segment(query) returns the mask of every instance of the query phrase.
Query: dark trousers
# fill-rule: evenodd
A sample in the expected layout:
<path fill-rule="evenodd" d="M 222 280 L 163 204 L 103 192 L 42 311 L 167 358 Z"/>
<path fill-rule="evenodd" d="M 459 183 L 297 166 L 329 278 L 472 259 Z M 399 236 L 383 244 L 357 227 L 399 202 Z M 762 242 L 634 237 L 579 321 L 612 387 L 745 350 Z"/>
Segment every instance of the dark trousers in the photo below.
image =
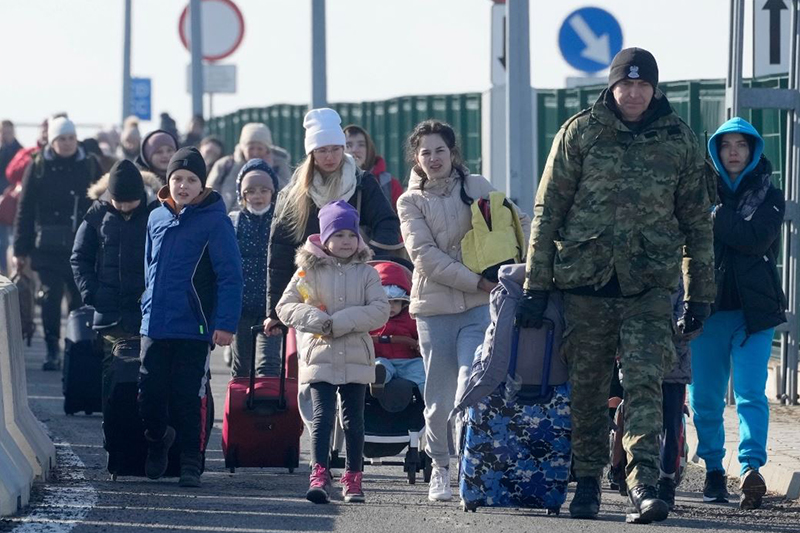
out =
<path fill-rule="evenodd" d="M 142 335 L 141 342 L 141 363 L 139 379 L 139 412 L 148 434 L 156 438 L 163 435 L 171 419 L 175 421 L 178 442 L 182 454 L 195 455 L 201 451 L 201 401 L 206 393 L 207 372 L 210 346 L 205 341 L 179 339 L 157 340 Z"/>
<path fill-rule="evenodd" d="M 238 328 L 231 345 L 232 359 L 232 377 L 246 377 L 250 375 L 251 362 L 253 345 L 253 337 L 251 331 L 252 326 L 264 323 L 263 314 L 258 315 L 243 313 L 240 318 Z M 276 377 L 280 376 L 280 355 L 282 336 L 267 337 L 260 333 L 256 339 L 256 376 L 271 376 Z"/>
<path fill-rule="evenodd" d="M 662 472 L 671 475 L 676 473 L 682 456 L 685 440 L 683 420 L 686 390 L 686 384 L 668 383 L 662 383 L 663 409 L 663 434 L 660 458 L 660 468 Z"/>
<path fill-rule="evenodd" d="M 326 382 L 310 383 L 311 396 L 313 404 L 313 418 L 311 435 L 312 445 L 312 463 L 320 464 L 327 468 L 329 464 L 331 437 L 334 427 L 336 412 L 336 397 L 337 389 L 341 398 L 342 420 L 345 438 L 346 454 L 346 461 L 345 466 L 347 471 L 360 472 L 363 468 L 364 426 L 364 413 L 366 385 L 358 384 L 333 385 Z"/>
<path fill-rule="evenodd" d="M 40 305 L 45 339 L 48 344 L 56 342 L 60 339 L 61 317 L 61 303 L 66 290 L 69 311 L 79 308 L 82 304 L 82 299 L 74 280 L 69 263 L 69 256 L 48 258 L 46 265 L 39 266 L 37 271 L 41 287 Z"/>

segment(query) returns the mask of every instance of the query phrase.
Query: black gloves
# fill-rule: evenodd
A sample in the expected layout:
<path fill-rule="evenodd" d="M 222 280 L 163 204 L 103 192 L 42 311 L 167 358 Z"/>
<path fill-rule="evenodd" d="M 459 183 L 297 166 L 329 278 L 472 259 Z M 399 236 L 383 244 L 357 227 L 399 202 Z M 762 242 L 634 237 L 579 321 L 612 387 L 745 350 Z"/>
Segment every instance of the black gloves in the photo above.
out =
<path fill-rule="evenodd" d="M 526 289 L 517 309 L 515 320 L 516 326 L 520 328 L 542 328 L 544 314 L 548 304 L 548 299 L 549 293 L 545 290 L 534 290 Z"/>
<path fill-rule="evenodd" d="M 684 336 L 702 330 L 704 321 L 709 317 L 711 310 L 711 305 L 707 303 L 689 301 L 684 303 L 684 316 L 678 322 L 678 328 Z"/>

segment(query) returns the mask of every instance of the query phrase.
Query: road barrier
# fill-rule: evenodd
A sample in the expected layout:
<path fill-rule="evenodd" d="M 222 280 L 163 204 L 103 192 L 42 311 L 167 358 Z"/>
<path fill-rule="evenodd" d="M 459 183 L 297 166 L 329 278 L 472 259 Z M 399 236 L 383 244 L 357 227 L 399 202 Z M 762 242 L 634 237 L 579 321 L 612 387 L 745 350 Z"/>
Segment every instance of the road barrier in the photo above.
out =
<path fill-rule="evenodd" d="M 27 386 L 18 294 L 16 286 L 5 277 L 0 277 L 0 473 L 0 515 L 12 514 L 28 503 L 32 480 L 46 480 L 55 462 L 55 447 L 42 426 L 34 416 L 28 405 Z"/>

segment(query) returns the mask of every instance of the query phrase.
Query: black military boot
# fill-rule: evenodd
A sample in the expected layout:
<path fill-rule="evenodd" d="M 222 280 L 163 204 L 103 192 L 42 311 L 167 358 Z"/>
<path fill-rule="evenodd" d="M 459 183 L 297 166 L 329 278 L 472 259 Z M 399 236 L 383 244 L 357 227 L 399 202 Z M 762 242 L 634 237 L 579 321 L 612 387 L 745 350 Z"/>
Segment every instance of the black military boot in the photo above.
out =
<path fill-rule="evenodd" d="M 676 483 L 674 478 L 660 477 L 657 484 L 657 494 L 659 499 L 664 501 L 668 506 L 670 511 L 673 510 L 675 503 L 675 495 Z"/>
<path fill-rule="evenodd" d="M 201 487 L 201 456 L 199 452 L 195 453 L 182 453 L 180 458 L 181 462 L 179 486 L 184 487 Z"/>
<path fill-rule="evenodd" d="M 46 358 L 42 366 L 42 371 L 56 371 L 61 370 L 61 359 L 59 342 L 59 338 L 46 338 Z"/>
<path fill-rule="evenodd" d="M 155 439 L 151 438 L 149 431 L 145 431 L 145 436 L 148 447 L 145 468 L 147 477 L 151 479 L 158 479 L 163 476 L 167 469 L 168 465 L 169 450 L 174 442 L 176 435 L 175 431 L 172 427 L 168 426 L 161 438 Z"/>
<path fill-rule="evenodd" d="M 599 509 L 601 501 L 601 492 L 600 483 L 598 478 L 589 476 L 590 477 L 578 477 L 576 490 L 569 508 L 571 517 L 579 519 L 596 519 L 599 513 Z"/>
<path fill-rule="evenodd" d="M 669 507 L 667 503 L 658 498 L 656 490 L 654 486 L 640 484 L 628 490 L 629 500 L 629 506 L 626 513 L 626 522 L 631 523 L 644 524 L 662 521 L 667 518 L 669 511 Z"/>

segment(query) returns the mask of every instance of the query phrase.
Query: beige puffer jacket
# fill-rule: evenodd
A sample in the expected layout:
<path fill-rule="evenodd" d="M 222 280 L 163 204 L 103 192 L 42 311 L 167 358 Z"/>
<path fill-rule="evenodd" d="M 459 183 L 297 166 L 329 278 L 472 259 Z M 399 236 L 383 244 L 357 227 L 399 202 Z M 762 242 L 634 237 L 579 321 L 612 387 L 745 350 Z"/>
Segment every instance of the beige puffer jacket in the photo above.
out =
<path fill-rule="evenodd" d="M 462 263 L 461 242 L 465 235 L 471 228 L 471 209 L 461 199 L 458 174 L 455 169 L 449 178 L 426 181 L 422 191 L 422 178 L 412 169 L 407 190 L 398 200 L 397 207 L 405 246 L 414 265 L 410 312 L 413 316 L 429 316 L 460 313 L 489 303 L 489 294 L 478 289 L 479 275 L 471 271 Z M 479 175 L 465 175 L 465 191 L 473 199 L 487 198 L 494 189 L 487 179 Z M 530 229 L 530 217 L 517 209 L 527 243 Z"/>
<path fill-rule="evenodd" d="M 349 263 L 341 263 L 337 258 L 327 255 L 320 244 L 319 235 L 312 235 L 295 256 L 298 269 L 276 307 L 278 317 L 284 324 L 298 331 L 299 383 L 327 382 L 336 385 L 351 383 L 369 384 L 375 380 L 375 358 L 373 342 L 368 332 L 383 326 L 389 318 L 389 303 L 376 269 L 365 263 L 373 256 L 371 250 L 362 243 L 357 253 Z M 298 285 L 301 279 L 308 290 L 309 302 L 305 302 Z"/>

